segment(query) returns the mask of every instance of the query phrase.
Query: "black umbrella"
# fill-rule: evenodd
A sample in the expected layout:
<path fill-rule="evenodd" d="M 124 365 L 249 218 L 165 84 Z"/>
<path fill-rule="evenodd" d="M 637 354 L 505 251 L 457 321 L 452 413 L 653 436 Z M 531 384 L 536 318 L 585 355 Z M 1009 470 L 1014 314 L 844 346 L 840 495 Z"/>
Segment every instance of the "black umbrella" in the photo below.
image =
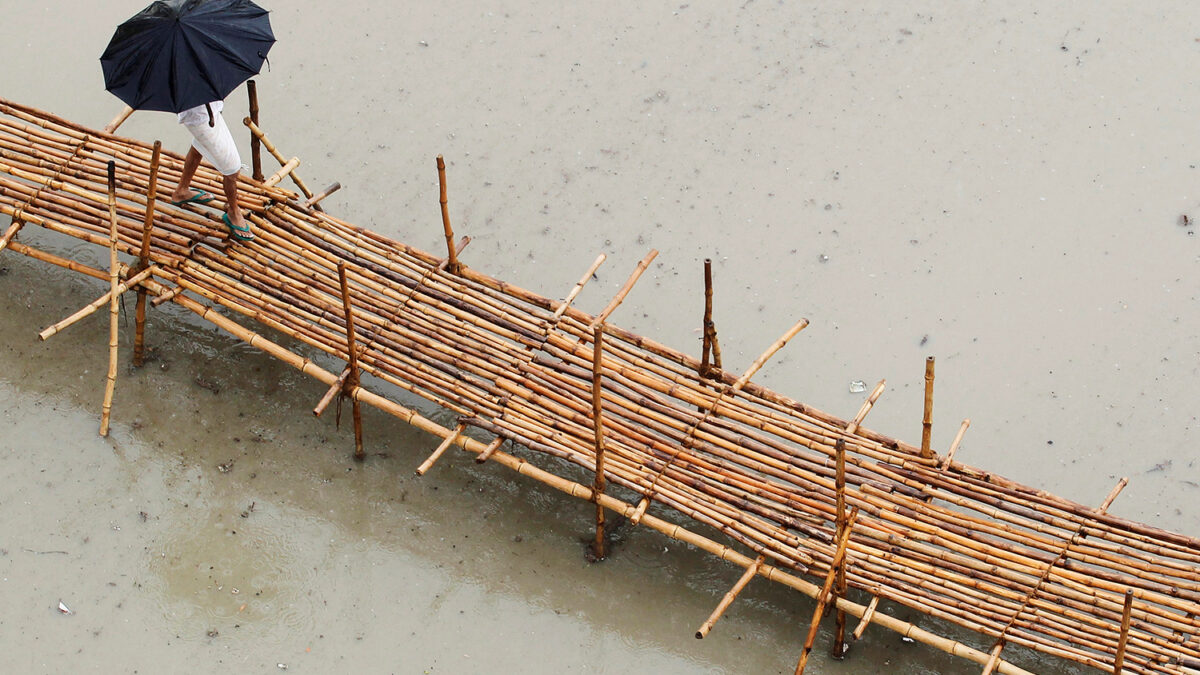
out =
<path fill-rule="evenodd" d="M 244 81 L 258 73 L 274 40 L 267 11 L 248 0 L 158 0 L 118 27 L 101 60 L 107 89 L 134 109 L 178 112 L 224 98 Z"/>

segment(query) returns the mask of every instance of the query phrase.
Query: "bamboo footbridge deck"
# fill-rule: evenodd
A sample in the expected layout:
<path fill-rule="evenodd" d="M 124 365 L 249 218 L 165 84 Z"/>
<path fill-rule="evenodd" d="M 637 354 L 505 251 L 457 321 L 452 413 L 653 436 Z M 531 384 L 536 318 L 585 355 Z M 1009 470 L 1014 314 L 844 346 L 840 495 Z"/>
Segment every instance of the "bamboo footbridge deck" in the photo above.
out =
<path fill-rule="evenodd" d="M 127 291 L 139 294 L 134 362 L 141 360 L 145 303 L 174 302 L 330 387 L 315 413 L 339 395 L 376 407 L 444 440 L 418 471 L 422 473 L 453 446 L 597 505 L 597 552 L 603 556 L 605 509 L 706 551 L 746 570 L 696 635 L 704 636 L 747 583 L 760 576 L 818 600 L 796 670 L 802 672 L 823 614 L 836 614 L 835 655 L 870 626 L 882 627 L 980 664 L 983 673 L 1028 673 L 1004 657 L 1010 643 L 1109 672 L 1200 673 L 1200 540 L 1116 517 L 1106 512 L 1125 480 L 1097 507 L 1081 505 L 1001 478 L 928 449 L 902 443 L 861 426 L 883 383 L 872 392 L 853 421 L 840 420 L 749 381 L 756 371 L 807 323 L 801 320 L 741 375 L 723 372 L 711 319 L 706 317 L 704 359 L 695 359 L 607 322 L 653 256 L 650 252 L 602 314 L 593 316 L 570 306 L 604 256 L 560 302 L 494 279 L 461 263 L 447 215 L 444 179 L 441 194 L 448 255 L 444 260 L 327 215 L 296 175 L 298 160 L 286 160 L 248 117 L 247 126 L 283 165 L 271 178 L 240 179 L 240 203 L 257 236 L 251 244 L 231 241 L 220 221 L 220 175 L 203 164 L 193 184 L 219 197 L 206 207 L 168 203 L 183 160 L 148 144 L 84 127 L 35 109 L 0 99 L 0 212 L 11 218 L 0 247 L 107 281 L 110 293 L 41 334 L 44 339 L 107 303 L 112 316 L 111 356 L 116 358 L 116 297 Z M 102 270 L 26 245 L 15 236 L 34 225 L 109 249 L 111 269 Z M 977 632 L 981 649 L 948 639 L 876 609 L 883 599 Z M 447 429 L 410 408 L 361 386 L 361 372 L 455 413 L 458 426 Z M 277 343 L 264 329 L 294 338 L 349 365 L 339 374 Z M 546 456 L 578 465 L 596 477 L 592 486 L 564 478 L 565 465 Z M 111 360 L 100 432 L 106 433 L 116 370 Z M 507 441 L 530 449 L 519 456 L 502 449 Z M 933 372 L 927 363 L 926 431 Z M 610 495 L 606 485 L 618 484 L 629 501 Z M 291 176 L 301 193 L 278 187 Z M 363 453 L 356 413 L 356 453 Z"/>

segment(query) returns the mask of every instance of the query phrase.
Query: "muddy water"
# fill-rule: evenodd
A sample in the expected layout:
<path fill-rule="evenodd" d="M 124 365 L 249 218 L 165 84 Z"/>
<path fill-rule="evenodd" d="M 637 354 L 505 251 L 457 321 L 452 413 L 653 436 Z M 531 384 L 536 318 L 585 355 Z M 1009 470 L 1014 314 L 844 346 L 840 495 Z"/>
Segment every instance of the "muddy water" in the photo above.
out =
<path fill-rule="evenodd" d="M 727 368 L 741 370 L 801 315 L 813 323 L 755 379 L 837 415 L 853 416 L 863 396 L 847 392 L 851 380 L 890 383 L 867 426 L 910 441 L 919 440 L 924 356 L 937 356 L 934 446 L 947 448 L 962 418 L 973 421 L 958 458 L 1086 503 L 1099 503 L 1122 475 L 1132 479 L 1112 511 L 1197 535 L 1200 242 L 1180 216 L 1200 217 L 1194 111 L 1200 108 L 1195 5 L 1160 1 L 1118 10 L 1087 3 L 861 3 L 853 9 L 767 2 L 682 4 L 442 3 L 412 6 L 346 0 L 336 12 L 304 2 L 271 8 L 279 42 L 259 83 L 263 126 L 311 185 L 344 184 L 326 204 L 334 214 L 434 251 L 441 248 L 434 155 L 447 157 L 455 230 L 475 237 L 463 258 L 487 273 L 560 297 L 599 252 L 610 258 L 578 304 L 598 311 L 650 247 L 662 253 L 613 320 L 674 346 L 698 351 L 702 259 L 715 260 L 717 324 Z M 367 415 L 369 461 L 355 465 L 348 431 L 307 414 L 322 388 L 171 307 L 155 312 L 148 327 L 155 360 L 139 372 L 122 367 L 110 439 L 95 436 L 106 355 L 102 316 L 39 344 L 34 333 L 99 295 L 100 286 L 7 253 L 0 257 L 0 406 L 4 418 L 0 470 L 0 647 L 19 672 L 307 672 L 791 672 L 812 606 L 795 594 L 753 583 L 706 641 L 690 637 L 739 572 L 645 531 L 628 532 L 615 557 L 599 566 L 582 561 L 589 509 L 555 493 L 451 454 L 425 479 L 411 477 L 433 442 L 380 415 Z M 13 6 L 0 24 L 0 95 L 100 126 L 121 107 L 103 90 L 97 60 L 114 26 L 141 2 Z M 979 668 L 873 630 L 842 664 L 819 652 L 809 672 L 976 673 Z M 168 115 L 136 114 L 123 132 L 183 148 L 188 140 Z M 29 231 L 28 242 L 101 262 L 72 243 Z M 1013 658 L 1037 673 L 1082 672 L 1014 651 Z M 972 637 L 892 607 L 891 611 L 983 647 Z M 228 120 L 246 115 L 241 92 L 228 100 Z"/>

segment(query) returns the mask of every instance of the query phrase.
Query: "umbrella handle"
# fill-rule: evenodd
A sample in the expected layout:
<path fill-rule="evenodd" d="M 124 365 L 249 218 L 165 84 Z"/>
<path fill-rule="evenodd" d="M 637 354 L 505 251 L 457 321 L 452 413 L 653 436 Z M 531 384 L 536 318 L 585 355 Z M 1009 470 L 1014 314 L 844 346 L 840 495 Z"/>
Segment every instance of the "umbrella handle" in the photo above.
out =
<path fill-rule="evenodd" d="M 208 123 L 210 128 L 215 127 L 215 121 L 213 112 L 210 103 L 206 103 L 205 105 L 208 115 Z"/>

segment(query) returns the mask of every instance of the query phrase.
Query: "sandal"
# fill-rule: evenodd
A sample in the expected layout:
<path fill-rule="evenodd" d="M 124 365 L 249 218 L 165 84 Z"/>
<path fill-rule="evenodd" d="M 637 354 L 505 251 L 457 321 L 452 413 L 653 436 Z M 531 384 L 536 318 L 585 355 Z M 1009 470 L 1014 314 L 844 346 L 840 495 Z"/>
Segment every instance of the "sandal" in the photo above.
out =
<path fill-rule="evenodd" d="M 234 225 L 227 213 L 223 213 L 222 218 L 232 237 L 237 240 L 243 242 L 249 242 L 254 240 L 254 237 L 249 226 L 238 227 Z"/>
<path fill-rule="evenodd" d="M 193 194 L 185 199 L 171 202 L 174 206 L 180 206 L 187 203 L 204 204 L 211 202 L 214 198 L 212 194 L 202 189 L 193 189 Z"/>

